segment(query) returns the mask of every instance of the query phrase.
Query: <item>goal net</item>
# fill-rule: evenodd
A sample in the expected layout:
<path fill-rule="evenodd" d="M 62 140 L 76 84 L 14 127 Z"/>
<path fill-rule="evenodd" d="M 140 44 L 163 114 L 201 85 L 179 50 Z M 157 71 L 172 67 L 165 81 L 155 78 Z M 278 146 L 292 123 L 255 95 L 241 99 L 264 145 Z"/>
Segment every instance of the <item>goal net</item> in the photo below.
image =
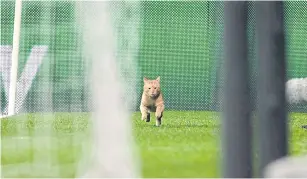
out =
<path fill-rule="evenodd" d="M 1 176 L 13 178 L 24 177 L 56 177 L 60 178 L 89 177 L 177 177 L 220 177 L 220 169 L 219 122 L 210 122 L 220 118 L 221 104 L 220 92 L 224 81 L 224 13 L 223 2 L 203 1 L 53 1 L 22 1 L 21 8 L 20 26 L 16 25 L 15 9 L 17 4 L 15 0 L 1 0 L 0 85 L 1 149 Z M 285 2 L 284 12 L 286 40 L 287 79 L 307 77 L 307 29 L 307 2 Z M 160 75 L 165 107 L 165 127 L 156 130 L 153 123 L 141 124 L 140 104 L 143 88 L 143 76 L 154 80 Z M 257 70 L 256 57 L 255 13 L 254 2 L 248 2 L 249 8 L 247 30 L 249 50 L 248 55 L 251 74 L 249 78 L 253 108 L 255 108 L 257 96 L 256 85 Z M 304 94 L 302 83 L 290 83 L 290 93 L 296 103 L 289 106 L 289 112 L 297 112 L 297 116 L 307 112 L 307 106 L 300 94 Z M 206 135 L 208 140 L 214 139 L 213 143 L 207 144 L 198 138 L 204 134 L 198 131 L 209 131 Z M 196 167 L 200 155 L 207 164 L 205 169 Z M 14 33 L 18 27 L 20 31 L 19 43 L 14 45 Z M 184 173 L 184 164 L 190 160 L 191 172 Z M 17 66 L 12 65 L 12 54 L 17 54 Z M 10 80 L 15 70 L 17 77 L 15 82 Z M 9 110 L 12 103 L 14 111 L 11 115 Z M 178 155 L 187 151 L 194 151 L 186 155 Z M 180 157 L 173 161 L 166 157 Z M 165 168 L 169 170 L 162 172 L 154 172 Z M 150 135 L 160 136 L 153 139 Z M 181 144 L 188 140 L 190 144 Z M 208 156 L 203 157 L 201 152 Z"/>
<path fill-rule="evenodd" d="M 15 111 L 6 118 L 1 119 L 2 134 L 1 165 L 3 177 L 128 177 L 137 177 L 139 172 L 137 167 L 138 157 L 133 155 L 134 151 L 130 118 L 131 107 L 136 106 L 137 66 L 137 54 L 139 46 L 139 2 L 117 2 L 41 1 L 23 1 L 22 6 L 18 67 L 17 72 Z M 14 50 L 12 46 L 12 40 L 14 28 L 14 15 L 15 1 L 1 1 L 1 114 L 8 115 L 10 103 L 10 77 L 12 73 L 12 56 Z"/>

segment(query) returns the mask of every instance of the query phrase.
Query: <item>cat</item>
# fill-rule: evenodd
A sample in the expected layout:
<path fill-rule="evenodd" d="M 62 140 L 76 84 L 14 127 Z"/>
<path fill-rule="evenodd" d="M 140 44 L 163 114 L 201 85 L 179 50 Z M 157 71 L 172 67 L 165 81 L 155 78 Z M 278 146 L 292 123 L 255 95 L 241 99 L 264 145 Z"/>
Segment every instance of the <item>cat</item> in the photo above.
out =
<path fill-rule="evenodd" d="M 150 112 L 155 112 L 156 122 L 156 126 L 161 126 L 164 109 L 165 108 L 164 103 L 163 97 L 160 86 L 160 76 L 155 79 L 156 80 L 151 80 L 145 77 L 143 79 L 144 84 L 142 97 L 140 106 L 140 110 L 142 115 L 141 119 L 147 121 L 145 122 L 150 122 Z"/>

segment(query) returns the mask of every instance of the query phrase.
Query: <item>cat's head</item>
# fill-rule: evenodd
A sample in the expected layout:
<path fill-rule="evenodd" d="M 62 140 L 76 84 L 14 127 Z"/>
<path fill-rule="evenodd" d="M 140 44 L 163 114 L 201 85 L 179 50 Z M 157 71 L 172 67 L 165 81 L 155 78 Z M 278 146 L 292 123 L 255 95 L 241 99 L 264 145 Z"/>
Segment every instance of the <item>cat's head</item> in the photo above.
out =
<path fill-rule="evenodd" d="M 151 80 L 145 77 L 143 79 L 144 83 L 144 87 L 143 90 L 146 94 L 148 96 L 154 98 L 158 96 L 159 96 L 161 90 L 160 89 L 160 76 L 155 79 L 156 80 Z"/>

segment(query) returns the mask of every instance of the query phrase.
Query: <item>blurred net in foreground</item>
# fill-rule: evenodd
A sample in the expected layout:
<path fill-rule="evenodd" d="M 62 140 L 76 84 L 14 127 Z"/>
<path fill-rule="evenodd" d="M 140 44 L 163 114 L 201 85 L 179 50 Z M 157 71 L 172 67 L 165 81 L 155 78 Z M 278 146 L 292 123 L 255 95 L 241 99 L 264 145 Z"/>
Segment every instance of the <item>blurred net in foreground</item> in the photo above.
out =
<path fill-rule="evenodd" d="M 89 166 L 95 168 L 106 163 L 112 156 L 92 150 L 92 144 L 97 143 L 99 147 L 109 146 L 105 143 L 99 143 L 99 139 L 110 142 L 126 140 L 116 135 L 125 133 L 130 142 L 129 122 L 125 121 L 130 111 L 138 111 L 142 88 L 142 76 L 152 78 L 160 76 L 167 108 L 176 114 L 180 111 L 194 110 L 199 111 L 219 111 L 219 86 L 223 79 L 220 76 L 223 63 L 223 32 L 224 28 L 223 9 L 223 2 L 195 1 L 109 1 L 93 2 L 71 1 L 23 1 L 17 87 L 16 111 L 18 115 L 6 120 L 1 121 L 2 125 L 2 176 L 11 177 L 69 177 L 94 175 L 86 172 Z M 306 1 L 294 2 L 285 2 L 286 51 L 288 62 L 288 78 L 307 77 L 307 53 L 306 44 L 307 32 Z M 10 63 L 12 47 L 15 2 L 11 0 L 0 1 L 1 7 L 0 85 L 0 113 L 7 114 Z M 255 83 L 257 74 L 255 70 L 255 17 L 254 2 L 249 2 L 248 26 L 249 56 L 252 74 L 250 78 L 252 89 L 252 99 L 256 100 Z M 290 107 L 291 111 L 307 112 L 307 105 L 295 104 Z M 114 174 L 112 170 L 117 163 L 111 163 L 111 169 L 105 168 L 102 173 L 109 176 Z M 138 175 L 138 171 L 129 174 L 130 168 L 123 168 L 125 176 Z M 114 151 L 124 155 L 123 148 L 119 147 Z M 136 167 L 130 171 L 137 170 L 137 157 L 135 157 Z M 210 118 L 219 118 L 215 112 Z M 182 119 L 175 115 L 168 118 Z M 123 122 L 117 122 L 116 118 L 122 118 Z M 111 141 L 111 136 L 119 138 Z M 125 158 L 129 166 L 130 158 Z M 99 113 L 90 114 L 94 110 Z M 115 105 L 117 110 L 113 112 Z"/>
<path fill-rule="evenodd" d="M 137 68 L 136 56 L 138 49 L 139 2 L 109 2 L 25 1 L 22 6 L 22 17 L 16 105 L 16 115 L 7 120 L 2 119 L 2 128 L 2 177 L 90 177 L 136 177 L 138 173 L 136 156 L 131 156 L 134 152 L 130 120 L 130 106 L 135 106 L 136 98 L 135 92 Z M 3 113 L 7 113 L 7 105 L 11 55 L 12 49 L 11 45 L 1 46 L 1 77 L 4 87 L 4 91 L 1 90 L 1 109 Z M 1 44 L 11 44 L 13 17 L 14 1 L 1 1 L 1 8 L 4 12 L 1 21 L 2 38 Z M 77 112 L 93 112 L 91 114 Z"/>

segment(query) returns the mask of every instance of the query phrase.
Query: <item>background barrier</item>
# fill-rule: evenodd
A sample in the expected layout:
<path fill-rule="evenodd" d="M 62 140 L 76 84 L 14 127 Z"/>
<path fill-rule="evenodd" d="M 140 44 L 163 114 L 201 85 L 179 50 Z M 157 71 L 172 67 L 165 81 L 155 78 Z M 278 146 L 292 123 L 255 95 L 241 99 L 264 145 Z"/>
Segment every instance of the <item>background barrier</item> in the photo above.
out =
<path fill-rule="evenodd" d="M 137 74 L 139 78 L 138 94 L 140 101 L 142 86 L 142 76 L 153 78 L 161 75 L 167 110 L 216 110 L 220 107 L 217 98 L 217 93 L 221 79 L 218 74 L 223 62 L 222 44 L 223 40 L 223 13 L 222 2 L 186 2 L 182 1 L 160 2 L 151 1 L 141 3 L 140 18 L 128 22 L 132 26 L 139 26 L 140 32 L 140 47 L 137 56 L 139 64 Z M 31 79 L 27 78 L 22 79 L 24 84 L 21 88 L 17 97 L 19 101 L 24 97 L 24 104 L 17 110 L 32 112 L 43 110 L 36 105 L 33 99 L 39 93 L 48 93 L 48 91 L 37 91 L 37 80 L 44 71 L 44 65 L 53 66 L 49 72 L 52 77 L 51 81 L 53 85 L 53 104 L 48 104 L 55 111 L 89 111 L 91 107 L 84 103 L 79 104 L 80 100 L 85 100 L 87 91 L 86 86 L 87 82 L 83 77 L 83 61 L 84 55 L 78 45 L 81 40 L 80 26 L 75 15 L 76 4 L 72 2 L 51 1 L 47 4 L 39 1 L 26 1 L 23 3 L 20 48 L 20 56 L 18 74 L 18 79 L 25 68 L 26 63 L 33 59 L 32 63 L 39 63 L 41 57 L 41 66 L 37 65 L 39 69 L 34 76 L 28 92 L 24 90 L 25 83 L 30 83 Z M 299 2 L 285 2 L 286 55 L 288 62 L 288 78 L 301 77 L 307 76 L 307 48 L 306 44 L 307 32 L 306 28 L 307 22 L 306 10 L 307 2 L 301 1 Z M 14 1 L 1 1 L 1 88 L 1 111 L 4 111 L 8 101 L 7 89 L 12 41 L 14 13 Z M 254 30 L 255 16 L 254 3 L 249 2 L 248 29 L 248 37 L 250 45 L 248 57 L 251 57 L 251 70 L 253 74 L 250 78 L 253 87 L 257 73 L 254 69 L 256 65 L 254 61 L 255 55 L 255 37 Z M 296 105 L 290 108 L 296 111 L 307 111 L 305 106 Z M 126 17 L 134 17 L 128 12 L 121 17 L 120 23 L 124 23 Z M 255 88 L 252 92 L 253 99 L 255 99 Z M 133 107 L 138 111 L 138 106 Z"/>

